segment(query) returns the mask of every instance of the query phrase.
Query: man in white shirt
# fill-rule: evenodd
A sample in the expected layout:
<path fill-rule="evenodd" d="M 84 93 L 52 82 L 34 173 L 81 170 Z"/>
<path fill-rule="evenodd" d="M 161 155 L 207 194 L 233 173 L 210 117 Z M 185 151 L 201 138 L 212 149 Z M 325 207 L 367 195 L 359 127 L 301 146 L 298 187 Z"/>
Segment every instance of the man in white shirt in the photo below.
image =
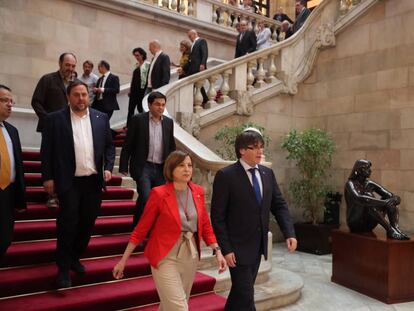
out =
<path fill-rule="evenodd" d="M 88 86 L 88 91 L 90 104 L 92 104 L 94 100 L 95 96 L 93 89 L 96 85 L 98 78 L 98 76 L 92 72 L 94 66 L 92 62 L 90 60 L 86 60 L 83 64 L 83 69 L 84 73 L 78 78 Z"/>
<path fill-rule="evenodd" d="M 50 194 L 57 193 L 60 203 L 60 210 L 57 220 L 57 241 L 56 260 L 59 271 L 57 281 L 58 288 L 71 287 L 69 269 L 81 274 L 85 273 L 85 268 L 79 261 L 80 256 L 88 245 L 92 230 L 101 205 L 103 184 L 110 180 L 115 158 L 115 150 L 112 139 L 108 116 L 98 111 L 88 108 L 89 104 L 88 87 L 82 81 L 76 80 L 68 86 L 67 91 L 69 106 L 48 115 L 46 125 L 42 137 L 41 151 L 43 184 L 46 191 Z"/>
<path fill-rule="evenodd" d="M 151 62 L 148 74 L 147 83 L 147 87 L 146 94 L 165 85 L 169 83 L 170 77 L 170 60 L 169 56 L 162 51 L 161 45 L 158 40 L 154 40 L 149 43 L 149 49 L 152 55 L 154 56 Z"/>
<path fill-rule="evenodd" d="M 106 60 L 101 60 L 98 64 L 98 70 L 102 76 L 98 80 L 94 92 L 96 96 L 92 106 L 94 109 L 98 110 L 107 114 L 110 120 L 114 110 L 119 110 L 119 106 L 117 100 L 117 95 L 120 90 L 120 86 L 119 77 L 115 75 L 110 72 L 110 65 Z"/>

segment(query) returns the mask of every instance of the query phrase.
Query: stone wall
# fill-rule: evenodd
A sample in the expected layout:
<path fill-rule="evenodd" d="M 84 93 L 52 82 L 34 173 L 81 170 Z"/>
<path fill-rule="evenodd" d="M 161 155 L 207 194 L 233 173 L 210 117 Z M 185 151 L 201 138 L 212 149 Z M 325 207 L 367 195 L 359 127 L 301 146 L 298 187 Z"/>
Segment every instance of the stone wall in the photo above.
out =
<path fill-rule="evenodd" d="M 149 41 L 156 38 L 161 41 L 164 51 L 170 55 L 172 61 L 178 62 L 180 53 L 178 49 L 180 40 L 187 39 L 186 34 L 187 30 L 194 27 L 197 29 L 197 21 L 192 21 L 192 26 L 169 17 L 168 24 L 155 14 L 145 14 L 140 10 L 125 6 L 114 9 L 106 8 L 99 8 L 100 1 L 28 0 L 1 0 L 0 5 L 0 82 L 9 86 L 13 89 L 18 107 L 30 107 L 31 96 L 39 78 L 44 74 L 58 69 L 58 56 L 63 52 L 67 51 L 74 52 L 78 59 L 77 73 L 82 73 L 82 62 L 87 59 L 91 59 L 95 64 L 95 72 L 97 72 L 96 63 L 103 58 L 111 64 L 111 71 L 120 76 L 122 84 L 130 81 L 131 73 L 136 61 L 131 54 L 132 49 L 138 46 L 143 47 L 149 54 L 148 47 Z M 209 46 L 209 56 L 223 59 L 232 59 L 234 54 L 235 33 L 233 38 L 226 33 L 214 32 L 201 29 L 200 35 L 207 39 Z M 110 5 L 104 1 L 102 5 Z"/>
<path fill-rule="evenodd" d="M 328 130 L 336 141 L 338 149 L 334 162 L 331 179 L 332 185 L 341 192 L 356 159 L 367 158 L 373 163 L 372 179 L 380 183 L 402 197 L 400 222 L 406 230 L 413 231 L 414 219 L 414 56 L 414 1 L 408 0 L 388 1 L 379 2 L 364 16 L 336 37 L 336 47 L 321 51 L 311 76 L 299 85 L 298 95 L 293 96 L 283 95 L 257 105 L 253 116 L 249 119 L 266 127 L 267 131 L 272 136 L 271 159 L 279 180 L 286 191 L 286 184 L 294 172 L 292 165 L 285 158 L 286 154 L 280 150 L 281 137 L 293 128 L 301 129 L 313 126 Z M 248 118 L 233 117 L 202 131 L 202 141 L 213 144 L 211 136 L 219 126 Z M 294 211 L 296 218 L 300 216 L 301 211 Z M 343 213 L 340 221 L 345 222 Z M 346 209 L 343 203 L 342 212 Z"/>

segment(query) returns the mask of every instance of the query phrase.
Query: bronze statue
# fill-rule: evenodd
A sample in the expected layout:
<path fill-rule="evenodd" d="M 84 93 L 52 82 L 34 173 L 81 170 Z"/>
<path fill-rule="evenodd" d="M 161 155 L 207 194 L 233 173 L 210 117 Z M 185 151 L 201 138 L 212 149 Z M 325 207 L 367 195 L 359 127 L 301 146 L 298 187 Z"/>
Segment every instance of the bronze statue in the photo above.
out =
<path fill-rule="evenodd" d="M 368 179 L 371 174 L 371 162 L 367 160 L 357 160 L 354 165 L 352 172 L 345 186 L 345 199 L 347 207 L 347 222 L 348 226 L 352 232 L 370 232 L 379 224 L 387 231 L 387 238 L 399 240 L 409 240 L 408 235 L 401 231 L 398 225 L 398 218 L 399 214 L 398 207 L 401 201 L 400 197 L 390 192 L 380 185 Z M 387 215 L 388 222 L 385 217 Z"/>

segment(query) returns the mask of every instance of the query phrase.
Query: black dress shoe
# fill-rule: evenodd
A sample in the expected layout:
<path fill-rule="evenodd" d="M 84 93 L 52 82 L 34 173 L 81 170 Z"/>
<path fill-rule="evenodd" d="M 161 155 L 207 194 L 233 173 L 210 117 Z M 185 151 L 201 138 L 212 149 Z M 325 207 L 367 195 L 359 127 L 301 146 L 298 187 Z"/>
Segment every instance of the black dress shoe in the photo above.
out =
<path fill-rule="evenodd" d="M 68 288 L 72 286 L 70 275 L 68 270 L 66 270 L 60 269 L 58 273 L 57 280 L 57 284 L 58 288 Z"/>
<path fill-rule="evenodd" d="M 70 269 L 74 271 L 79 274 L 84 274 L 86 273 L 86 269 L 85 269 L 84 265 L 81 264 L 80 261 L 76 261 L 71 264 Z"/>

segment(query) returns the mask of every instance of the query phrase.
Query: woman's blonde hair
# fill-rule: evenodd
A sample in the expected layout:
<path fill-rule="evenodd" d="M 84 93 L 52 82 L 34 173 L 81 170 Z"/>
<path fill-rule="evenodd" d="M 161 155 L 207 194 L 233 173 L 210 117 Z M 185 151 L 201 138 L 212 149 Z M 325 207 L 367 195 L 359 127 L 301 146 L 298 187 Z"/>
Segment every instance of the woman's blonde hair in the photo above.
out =
<path fill-rule="evenodd" d="M 190 54 L 191 50 L 191 45 L 192 45 L 190 41 L 188 40 L 182 40 L 180 43 L 180 45 L 185 47 L 185 52 L 183 53 L 187 54 Z"/>

